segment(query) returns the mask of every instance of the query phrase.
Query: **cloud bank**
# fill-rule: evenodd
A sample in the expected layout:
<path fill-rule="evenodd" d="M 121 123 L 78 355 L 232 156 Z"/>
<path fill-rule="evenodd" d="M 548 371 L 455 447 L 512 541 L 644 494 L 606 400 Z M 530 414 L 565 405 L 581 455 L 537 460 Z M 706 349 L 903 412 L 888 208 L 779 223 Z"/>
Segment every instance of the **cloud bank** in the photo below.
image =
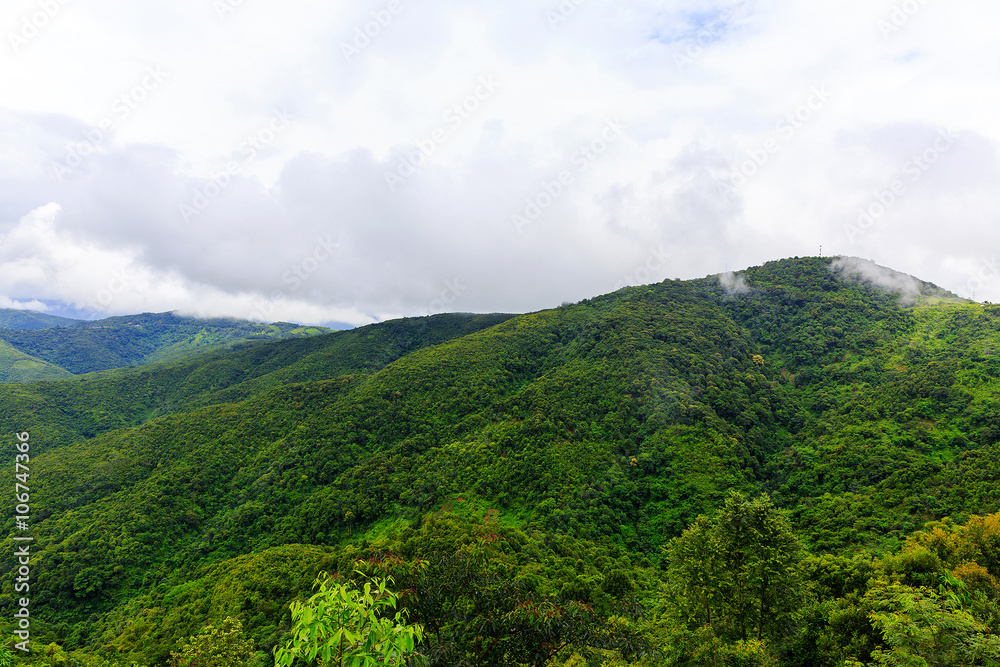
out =
<path fill-rule="evenodd" d="M 280 7 L 269 3 L 150 2 L 140 11 L 124 0 L 64 3 L 42 22 L 35 0 L 11 0 L 0 11 L 0 144 L 0 302 L 62 301 L 99 314 L 165 310 L 291 321 L 360 323 L 445 310 L 525 312 L 605 293 L 629 284 L 716 274 L 722 266 L 751 266 L 788 255 L 860 255 L 976 299 L 1000 300 L 1000 275 L 992 269 L 1000 242 L 995 94 L 996 43 L 991 29 L 1000 7 L 979 6 L 974 23 L 958 8 L 927 2 L 900 16 L 892 3 L 850 1 L 827 7 L 780 1 L 567 3 L 517 0 L 501 5 L 423 1 L 329 3 L 307 0 Z"/>

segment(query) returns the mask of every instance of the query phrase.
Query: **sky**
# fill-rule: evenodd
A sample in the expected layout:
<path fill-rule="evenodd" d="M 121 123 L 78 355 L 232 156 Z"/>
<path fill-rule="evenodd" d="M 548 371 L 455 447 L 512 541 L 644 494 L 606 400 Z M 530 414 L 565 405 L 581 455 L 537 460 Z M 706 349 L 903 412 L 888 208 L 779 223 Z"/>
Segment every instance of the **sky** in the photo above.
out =
<path fill-rule="evenodd" d="M 159 311 L 345 326 L 444 312 L 530 312 L 636 285 L 740 270 L 782 257 L 836 255 L 865 258 L 976 300 L 1000 301 L 1000 170 L 997 163 L 1000 132 L 1000 4 L 983 0 L 741 0 L 713 1 L 456 0 L 3 0 L 0 23 L 0 306 L 93 317 Z"/>

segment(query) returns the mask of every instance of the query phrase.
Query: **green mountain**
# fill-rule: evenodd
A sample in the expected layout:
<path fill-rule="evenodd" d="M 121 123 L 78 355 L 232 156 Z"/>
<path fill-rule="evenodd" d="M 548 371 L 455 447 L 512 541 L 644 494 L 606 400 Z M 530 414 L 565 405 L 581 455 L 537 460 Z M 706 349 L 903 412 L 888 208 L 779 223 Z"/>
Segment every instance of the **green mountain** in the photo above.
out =
<path fill-rule="evenodd" d="M 268 324 L 225 318 L 204 319 L 181 316 L 171 313 L 133 315 L 92 321 L 73 320 L 24 311 L 7 310 L 0 313 L 0 339 L 24 355 L 45 363 L 37 366 L 37 373 L 25 363 L 18 375 L 11 377 L 10 381 L 54 379 L 54 372 L 66 371 L 61 376 L 83 374 L 91 372 L 181 358 L 215 348 L 225 348 L 241 342 L 310 336 L 330 331 L 322 327 L 307 327 L 283 322 Z"/>
<path fill-rule="evenodd" d="M 392 321 L 324 335 L 274 341 L 237 343 L 224 350 L 215 350 L 179 360 L 91 373 L 61 382 L 0 385 L 0 428 L 3 432 L 30 431 L 35 453 L 90 438 L 104 432 L 145 423 L 153 418 L 206 405 L 239 402 L 293 383 L 321 380 L 353 373 L 371 374 L 411 351 L 471 333 L 509 319 L 510 315 L 445 315 Z M 0 453 L 0 460 L 12 460 L 14 451 Z"/>
<path fill-rule="evenodd" d="M 45 314 L 39 312 L 11 309 L 0 309 L 0 328 L 7 329 L 44 329 L 48 328 L 77 326 L 84 321 Z"/>
<path fill-rule="evenodd" d="M 72 376 L 68 371 L 59 367 L 24 353 L 5 341 L 0 340 L 0 382 L 21 382 L 45 379 L 49 380 L 60 379 Z"/>
<path fill-rule="evenodd" d="M 629 288 L 560 308 L 518 316 L 447 315 L 406 319 L 306 339 L 282 340 L 192 358 L 64 380 L 0 386 L 0 419 L 4 432 L 30 432 L 31 531 L 37 575 L 31 587 L 34 636 L 86 653 L 106 652 L 163 665 L 183 639 L 228 616 L 240 619 L 263 664 L 289 630 L 288 601 L 305 596 L 319 570 L 353 572 L 355 559 L 427 558 L 432 568 L 408 590 L 426 590 L 406 603 L 421 622 L 438 624 L 436 664 L 454 664 L 461 646 L 487 664 L 597 664 L 612 651 L 631 664 L 737 664 L 682 661 L 691 646 L 765 655 L 784 664 L 831 664 L 892 648 L 894 639 L 879 630 L 879 600 L 897 600 L 886 586 L 937 585 L 980 567 L 981 598 L 963 589 L 969 618 L 990 618 L 1000 593 L 989 588 L 1000 576 L 1000 521 L 994 546 L 968 551 L 959 525 L 1000 509 L 1000 307 L 966 302 L 930 284 L 856 259 L 794 258 L 732 274 Z M 713 567 L 679 568 L 677 538 L 700 515 L 743 511 L 733 492 L 770 495 L 809 555 L 793 572 L 810 596 L 781 628 L 760 626 L 757 645 L 728 625 L 679 614 Z M 543 609 L 529 627 L 551 633 L 533 641 L 534 658 L 517 658 L 528 625 L 500 637 L 521 609 Z M 917 559 L 914 532 L 946 517 L 947 535 Z M 15 572 L 14 495 L 6 495 L 4 572 Z M 446 607 L 472 625 L 443 644 L 440 615 Z M 0 583 L 0 610 L 11 620 L 18 604 L 9 574 Z M 463 594 L 429 612 L 427 597 L 456 588 Z M 697 611 L 735 598 L 730 590 L 690 608 Z M 499 617 L 477 596 L 512 603 Z M 693 571 L 700 584 L 676 579 Z M 491 646 L 508 646 L 487 661 Z"/>

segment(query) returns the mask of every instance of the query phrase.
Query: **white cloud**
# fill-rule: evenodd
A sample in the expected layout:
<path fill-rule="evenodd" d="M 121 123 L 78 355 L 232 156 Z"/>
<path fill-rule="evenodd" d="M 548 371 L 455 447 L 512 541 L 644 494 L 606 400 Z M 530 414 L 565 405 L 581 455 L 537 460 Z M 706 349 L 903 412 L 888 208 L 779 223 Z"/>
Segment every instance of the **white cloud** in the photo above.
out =
<path fill-rule="evenodd" d="M 978 299 L 1000 300 L 1000 276 L 983 270 L 1000 246 L 995 68 L 999 51 L 990 27 L 1000 18 L 1000 5 L 925 3 L 888 35 L 878 27 L 895 3 L 851 1 L 827 6 L 778 1 L 584 3 L 553 27 L 547 14 L 560 4 L 546 0 L 459 4 L 435 0 L 407 1 L 349 62 L 342 49 L 388 6 L 383 1 L 242 3 L 221 19 L 204 0 L 68 2 L 15 53 L 10 41 L 39 10 L 37 0 L 13 0 L 0 9 L 0 231 L 21 244 L 2 247 L 0 295 L 82 303 L 107 286 L 108 268 L 126 264 L 137 278 L 104 311 L 177 309 L 245 316 L 255 303 L 280 303 L 274 318 L 357 321 L 449 309 L 527 311 L 610 291 L 625 278 L 697 277 L 794 254 L 862 255 L 965 295 L 971 283 Z M 563 171 L 573 179 L 520 234 L 510 218 L 538 199 Z M 913 181 L 905 166 L 948 127 L 959 138 Z M 419 145 L 435 148 L 425 164 L 391 192 L 385 179 Z M 858 235 L 848 229 L 898 179 L 906 190 Z M 727 197 L 718 188 L 750 160 L 746 182 Z M 82 163 L 59 181 L 52 165 L 84 150 Z M 618 118 L 627 129 L 611 143 L 599 141 L 606 122 Z M 179 209 L 206 195 L 206 210 L 184 221 Z M 266 135 L 276 110 L 295 118 L 281 131 Z M 210 181 L 234 162 L 240 167 L 217 192 Z M 801 113 L 817 86 L 833 95 Z M 475 96 L 483 76 L 500 82 L 488 95 Z M 247 138 L 269 139 L 249 152 Z M 43 237 L 56 245 L 28 244 Z"/>
<path fill-rule="evenodd" d="M 921 291 L 920 285 L 914 277 L 880 266 L 869 260 L 855 257 L 839 257 L 831 263 L 830 268 L 843 279 L 854 280 L 873 286 L 885 291 L 898 293 L 900 297 L 900 303 L 904 305 L 913 305 Z"/>
<path fill-rule="evenodd" d="M 749 293 L 750 289 L 743 274 L 737 275 L 730 271 L 724 272 L 718 275 L 720 284 L 723 289 L 724 296 L 728 298 L 743 294 Z"/>
<path fill-rule="evenodd" d="M 373 321 L 360 312 L 344 308 L 324 307 L 290 294 L 265 298 L 255 293 L 227 291 L 206 283 L 193 281 L 175 271 L 157 269 L 144 262 L 138 249 L 107 250 L 77 238 L 61 226 L 62 216 L 59 205 L 53 203 L 38 208 L 23 218 L 11 229 L 0 237 L 0 293 L 15 295 L 33 295 L 41 299 L 61 301 L 83 311 L 98 314 L 108 312 L 126 313 L 175 310 L 202 316 L 220 315 L 254 319 L 321 322 L 356 322 Z M 40 301 L 1 297 L 0 307 L 46 310 L 45 304 Z"/>
<path fill-rule="evenodd" d="M 48 308 L 43 302 L 36 300 L 24 301 L 20 301 L 4 297 L 0 297 L 0 308 L 19 310 L 44 311 Z"/>

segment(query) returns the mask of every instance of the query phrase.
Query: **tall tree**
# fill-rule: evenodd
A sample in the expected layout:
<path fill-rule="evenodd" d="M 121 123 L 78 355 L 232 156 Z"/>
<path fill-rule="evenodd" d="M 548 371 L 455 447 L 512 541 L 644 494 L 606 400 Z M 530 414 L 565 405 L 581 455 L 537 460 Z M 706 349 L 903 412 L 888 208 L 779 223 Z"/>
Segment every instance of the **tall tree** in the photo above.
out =
<path fill-rule="evenodd" d="M 699 516 L 683 534 L 671 541 L 668 550 L 671 587 L 676 605 L 691 627 L 711 626 L 716 635 L 730 641 L 772 640 L 781 635 L 800 607 L 803 588 L 796 566 L 801 558 L 802 549 L 785 516 L 765 494 L 752 500 L 737 492 L 730 492 L 721 511 L 714 517 Z"/>

